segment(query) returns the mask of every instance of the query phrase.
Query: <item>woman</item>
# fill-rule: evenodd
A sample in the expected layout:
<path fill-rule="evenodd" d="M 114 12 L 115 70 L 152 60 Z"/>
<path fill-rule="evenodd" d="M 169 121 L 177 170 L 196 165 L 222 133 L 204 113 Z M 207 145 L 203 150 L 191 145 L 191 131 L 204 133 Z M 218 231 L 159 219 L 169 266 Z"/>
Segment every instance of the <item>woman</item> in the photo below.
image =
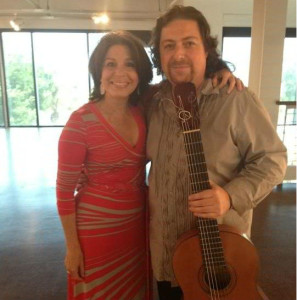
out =
<path fill-rule="evenodd" d="M 145 148 L 146 130 L 144 120 L 138 107 L 135 105 L 139 99 L 139 94 L 145 90 L 152 78 L 151 63 L 140 41 L 128 32 L 112 32 L 103 37 L 90 58 L 89 67 L 94 83 L 94 88 L 90 98 L 90 102 L 84 105 L 72 114 L 61 135 L 59 143 L 59 161 L 57 183 L 58 208 L 65 235 L 67 249 L 65 263 L 68 274 L 68 299 L 144 299 L 146 288 L 145 222 L 145 188 L 144 184 L 145 174 Z M 79 198 L 73 198 L 75 186 L 83 163 L 88 171 L 88 182 L 81 192 Z"/>
<path fill-rule="evenodd" d="M 68 275 L 68 299 L 118 299 L 137 300 L 149 299 L 147 284 L 148 273 L 145 235 L 145 151 L 146 129 L 143 117 L 137 104 L 152 78 L 151 64 L 141 42 L 127 31 L 110 32 L 103 37 L 90 58 L 89 67 L 94 83 L 94 88 L 90 98 L 90 102 L 84 105 L 73 113 L 62 132 L 59 142 L 59 156 L 57 182 L 57 203 L 66 241 L 66 250 L 65 265 Z M 88 173 L 88 181 L 75 198 L 74 193 L 83 163 Z M 224 79 L 230 77 L 230 73 L 226 71 Z"/>

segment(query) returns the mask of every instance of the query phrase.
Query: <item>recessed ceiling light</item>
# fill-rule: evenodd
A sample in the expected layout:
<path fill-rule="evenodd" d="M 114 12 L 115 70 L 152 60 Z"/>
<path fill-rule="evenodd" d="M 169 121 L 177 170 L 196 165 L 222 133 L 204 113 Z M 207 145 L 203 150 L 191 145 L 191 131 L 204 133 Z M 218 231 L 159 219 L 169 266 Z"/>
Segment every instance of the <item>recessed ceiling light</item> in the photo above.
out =
<path fill-rule="evenodd" d="M 21 22 L 20 21 L 16 19 L 12 19 L 11 21 L 10 19 L 10 24 L 12 28 L 16 31 L 20 31 L 21 29 L 20 24 L 21 26 Z"/>
<path fill-rule="evenodd" d="M 92 19 L 95 24 L 107 24 L 109 21 L 109 16 L 108 18 L 107 14 L 103 13 L 105 14 L 96 15 L 92 16 Z"/>

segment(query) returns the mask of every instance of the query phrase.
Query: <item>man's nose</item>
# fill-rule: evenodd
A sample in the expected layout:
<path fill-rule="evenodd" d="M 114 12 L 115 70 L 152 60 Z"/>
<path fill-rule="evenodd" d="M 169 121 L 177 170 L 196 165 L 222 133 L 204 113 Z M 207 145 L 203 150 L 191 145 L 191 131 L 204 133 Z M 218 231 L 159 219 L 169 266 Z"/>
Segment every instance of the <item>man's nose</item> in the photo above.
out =
<path fill-rule="evenodd" d="M 175 49 L 175 53 L 174 54 L 175 60 L 180 61 L 178 60 L 183 60 L 185 57 L 185 50 L 183 46 L 181 45 L 177 45 Z"/>

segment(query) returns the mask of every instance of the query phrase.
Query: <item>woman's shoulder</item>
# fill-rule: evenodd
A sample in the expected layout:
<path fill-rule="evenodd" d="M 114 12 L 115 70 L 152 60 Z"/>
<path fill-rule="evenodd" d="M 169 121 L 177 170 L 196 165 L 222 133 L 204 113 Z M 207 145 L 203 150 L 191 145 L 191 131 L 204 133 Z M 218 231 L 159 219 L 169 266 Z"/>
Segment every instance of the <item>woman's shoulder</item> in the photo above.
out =
<path fill-rule="evenodd" d="M 84 104 L 72 112 L 71 117 L 74 118 L 82 118 L 86 115 L 90 114 L 92 112 L 91 107 L 93 104 L 94 106 L 93 102 L 88 102 Z"/>

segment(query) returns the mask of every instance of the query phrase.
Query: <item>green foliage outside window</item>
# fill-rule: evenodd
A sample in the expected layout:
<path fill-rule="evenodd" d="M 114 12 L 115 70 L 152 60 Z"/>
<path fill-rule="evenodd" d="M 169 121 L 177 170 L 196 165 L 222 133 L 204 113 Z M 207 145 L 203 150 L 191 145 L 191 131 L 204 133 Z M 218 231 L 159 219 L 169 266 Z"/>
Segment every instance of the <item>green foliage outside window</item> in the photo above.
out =
<path fill-rule="evenodd" d="M 283 86 L 282 90 L 281 99 L 283 101 L 296 101 L 296 72 L 295 68 L 289 68 L 291 69 L 287 69 L 284 73 L 282 82 Z"/>
<path fill-rule="evenodd" d="M 7 87 L 8 103 L 10 115 L 10 125 L 36 125 L 36 115 L 35 104 L 34 87 L 33 80 L 32 63 L 24 63 L 22 56 L 16 56 L 10 60 L 6 66 L 7 81 Z"/>
<path fill-rule="evenodd" d="M 58 118 L 58 88 L 53 79 L 53 78 L 52 74 L 48 73 L 45 72 L 42 68 L 38 68 L 37 75 L 37 86 L 38 90 L 39 108 L 40 111 L 49 111 L 50 113 L 50 118 L 52 123 L 54 124 Z"/>
<path fill-rule="evenodd" d="M 7 90 L 11 125 L 16 126 L 36 125 L 36 108 L 32 64 L 29 62 L 25 62 L 22 56 L 19 55 L 12 58 L 6 65 L 7 83 Z M 43 70 L 39 69 L 37 73 L 38 83 L 39 109 L 42 111 L 50 108 L 54 119 L 57 112 L 57 94 L 58 90 L 53 80 L 52 75 L 44 72 Z"/>

